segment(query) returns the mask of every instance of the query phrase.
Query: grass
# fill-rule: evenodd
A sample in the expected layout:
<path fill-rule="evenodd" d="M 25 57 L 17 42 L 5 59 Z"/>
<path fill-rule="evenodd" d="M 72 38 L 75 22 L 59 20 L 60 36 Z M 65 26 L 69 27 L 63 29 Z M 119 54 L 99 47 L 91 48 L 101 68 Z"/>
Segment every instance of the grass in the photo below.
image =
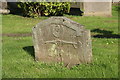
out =
<path fill-rule="evenodd" d="M 49 65 L 41 62 L 38 62 L 34 61 L 34 53 L 31 46 L 33 46 L 32 37 L 28 36 L 29 37 L 11 37 L 3 36 L 3 42 L 2 63 L 2 69 L 3 67 L 2 73 L 2 77 L 5 78 L 117 78 L 118 76 L 118 33 L 118 15 L 117 10 L 116 12 L 113 6 L 113 17 L 88 17 L 82 16 L 84 17 L 72 15 L 64 15 L 67 17 L 85 26 L 86 29 L 90 29 L 93 37 L 92 38 L 93 61 L 91 64 L 82 64 L 78 66 L 74 66 L 73 68 L 69 69 L 65 67 L 62 67 L 61 64 L 53 64 Z M 3 20 L 2 28 L 3 34 L 7 34 L 24 33 L 31 33 L 32 27 L 34 26 L 41 21 L 48 18 L 49 17 L 43 17 L 35 19 L 33 18 L 21 17 L 23 16 L 8 14 L 10 15 L 3 15 Z M 101 35 L 101 38 L 99 38 L 99 35 Z M 24 48 L 28 48 L 27 50 Z"/>

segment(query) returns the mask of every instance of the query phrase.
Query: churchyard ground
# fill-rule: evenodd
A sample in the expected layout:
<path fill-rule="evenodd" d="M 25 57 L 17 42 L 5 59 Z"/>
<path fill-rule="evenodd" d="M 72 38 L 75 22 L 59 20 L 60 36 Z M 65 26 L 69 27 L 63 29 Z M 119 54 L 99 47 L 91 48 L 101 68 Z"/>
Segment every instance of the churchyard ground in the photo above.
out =
<path fill-rule="evenodd" d="M 31 35 L 33 25 L 34 26 L 41 21 L 48 18 L 49 17 L 32 18 L 24 17 L 17 15 L 10 14 L 6 15 L 2 15 L 2 35 L 3 33 L 2 42 L 2 77 L 5 78 L 117 78 L 118 76 L 118 40 L 120 37 L 120 35 L 118 35 L 118 11 L 116 11 L 114 5 L 113 8 L 113 13 L 112 11 L 113 16 L 111 17 L 93 17 L 70 15 L 64 15 L 72 20 L 77 22 L 85 26 L 86 29 L 90 29 L 91 30 L 92 42 L 92 46 L 93 62 L 90 64 L 83 64 L 76 66 L 75 66 L 70 69 L 66 68 L 67 67 L 62 67 L 62 64 L 53 64 L 49 65 L 41 62 L 36 62 L 34 59 L 34 54 L 32 38 Z"/>

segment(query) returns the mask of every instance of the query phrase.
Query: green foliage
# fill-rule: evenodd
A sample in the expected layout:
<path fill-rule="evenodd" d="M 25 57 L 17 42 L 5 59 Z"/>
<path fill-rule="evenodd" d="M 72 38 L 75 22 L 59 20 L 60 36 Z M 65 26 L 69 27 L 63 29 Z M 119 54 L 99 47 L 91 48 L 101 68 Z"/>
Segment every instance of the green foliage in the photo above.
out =
<path fill-rule="evenodd" d="M 120 11 L 120 3 L 115 3 L 111 4 L 113 5 L 112 9 L 115 11 Z"/>
<path fill-rule="evenodd" d="M 68 13 L 70 9 L 70 3 L 68 2 L 19 2 L 18 5 L 19 8 L 21 9 L 24 16 L 38 17 L 41 16 L 57 16 L 60 15 L 58 16 L 65 14 L 63 13 Z"/>
<path fill-rule="evenodd" d="M 119 11 L 120 11 L 120 6 L 116 6 L 116 10 Z"/>

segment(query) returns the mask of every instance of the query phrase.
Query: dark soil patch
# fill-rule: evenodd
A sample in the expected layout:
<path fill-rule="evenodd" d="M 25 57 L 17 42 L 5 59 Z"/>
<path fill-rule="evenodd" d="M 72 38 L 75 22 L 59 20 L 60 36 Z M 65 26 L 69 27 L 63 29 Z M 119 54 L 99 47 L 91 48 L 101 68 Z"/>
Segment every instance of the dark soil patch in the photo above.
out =
<path fill-rule="evenodd" d="M 7 34 L 2 34 L 2 36 L 13 37 L 25 37 L 32 36 L 32 33 L 9 33 Z"/>

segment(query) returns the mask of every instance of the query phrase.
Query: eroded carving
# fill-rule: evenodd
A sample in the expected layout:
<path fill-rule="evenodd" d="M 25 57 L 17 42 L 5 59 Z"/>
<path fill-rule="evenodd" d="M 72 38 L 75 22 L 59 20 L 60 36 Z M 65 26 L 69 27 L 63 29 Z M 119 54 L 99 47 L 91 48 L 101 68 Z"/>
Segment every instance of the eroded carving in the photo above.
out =
<path fill-rule="evenodd" d="M 49 20 L 45 20 L 45 25 L 44 22 L 39 23 L 34 29 L 33 27 L 33 31 L 34 41 L 35 45 L 39 45 L 38 46 L 34 46 L 35 48 L 35 55 L 36 59 L 41 61 L 48 62 L 61 62 L 65 63 L 65 65 L 69 66 L 82 63 L 90 62 L 91 60 L 92 52 L 91 54 L 91 49 L 90 36 L 89 31 L 85 30 L 82 25 L 79 24 L 66 18 L 62 17 L 55 17 L 51 18 L 47 19 Z"/>
<path fill-rule="evenodd" d="M 74 46 L 74 48 L 77 48 L 76 44 L 77 46 L 77 42 L 73 42 L 62 40 L 58 39 L 58 40 L 46 41 L 45 40 L 45 44 L 48 43 L 61 44 L 70 44 Z"/>
<path fill-rule="evenodd" d="M 62 25 L 58 25 L 55 24 L 51 25 L 53 28 L 53 35 L 58 38 L 59 38 L 63 30 L 63 29 Z"/>

